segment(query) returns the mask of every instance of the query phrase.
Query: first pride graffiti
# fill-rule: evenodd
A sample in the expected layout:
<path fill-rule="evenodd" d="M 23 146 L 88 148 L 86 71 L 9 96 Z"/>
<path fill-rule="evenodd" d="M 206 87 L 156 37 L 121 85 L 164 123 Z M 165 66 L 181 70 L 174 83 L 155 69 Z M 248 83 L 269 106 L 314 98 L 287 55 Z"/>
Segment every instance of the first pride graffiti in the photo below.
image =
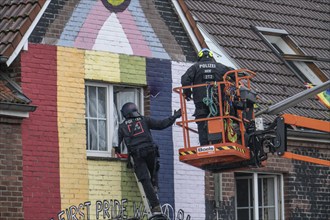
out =
<path fill-rule="evenodd" d="M 73 205 L 65 209 L 60 211 L 55 218 L 50 218 L 50 220 L 94 220 L 90 218 L 95 215 L 95 220 L 106 219 L 110 220 L 111 219 L 128 219 L 128 209 L 127 211 L 128 203 L 127 199 L 118 200 L 114 199 L 115 200 L 110 200 L 97 200 L 94 205 L 91 201 L 87 201 L 78 205 Z M 133 218 L 138 219 L 148 219 L 147 213 L 142 202 L 137 202 L 133 201 L 133 214 L 134 214 Z M 174 218 L 174 210 L 169 204 L 165 204 L 165 213 L 170 219 L 170 215 L 168 207 L 171 207 Z M 177 220 L 184 220 L 184 211 L 180 209 L 177 214 Z M 185 220 L 190 220 L 190 216 L 189 214 Z"/>

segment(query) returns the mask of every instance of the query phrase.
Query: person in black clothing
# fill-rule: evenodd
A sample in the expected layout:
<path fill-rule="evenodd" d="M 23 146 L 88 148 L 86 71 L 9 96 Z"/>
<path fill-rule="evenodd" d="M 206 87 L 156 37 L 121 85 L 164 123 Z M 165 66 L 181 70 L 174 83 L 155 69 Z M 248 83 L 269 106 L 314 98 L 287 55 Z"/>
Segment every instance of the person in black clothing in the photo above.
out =
<path fill-rule="evenodd" d="M 213 53 L 209 49 L 205 48 L 198 52 L 198 61 L 189 68 L 184 74 L 181 78 L 181 82 L 182 86 L 189 86 L 193 85 L 202 84 L 218 81 L 223 81 L 223 77 L 226 72 L 234 69 L 221 64 L 216 62 L 213 58 Z M 191 100 L 191 94 L 195 105 L 195 111 L 194 113 L 195 119 L 199 119 L 208 117 L 210 112 L 208 106 L 202 101 L 207 95 L 206 88 L 203 86 L 190 89 L 184 89 L 183 92 L 187 101 Z M 207 123 L 206 121 L 201 121 L 197 123 L 199 138 L 200 145 L 207 145 L 209 142 L 208 138 Z M 223 91 L 223 88 L 220 89 Z"/>
<path fill-rule="evenodd" d="M 138 111 L 137 106 L 133 103 L 129 102 L 124 104 L 121 110 L 122 114 L 125 119 L 119 126 L 118 133 L 118 146 L 123 140 L 128 148 L 129 156 L 132 157 L 134 166 L 134 171 L 138 179 L 142 184 L 147 198 L 152 208 L 152 214 L 161 214 L 160 204 L 156 193 L 156 189 L 158 186 L 158 176 L 159 164 L 158 160 L 159 156 L 158 147 L 154 142 L 151 133 L 150 129 L 161 130 L 173 125 L 173 124 L 177 118 L 181 117 L 181 109 L 174 111 L 173 116 L 160 120 L 142 116 Z M 115 147 L 116 154 L 119 152 L 119 147 Z"/>

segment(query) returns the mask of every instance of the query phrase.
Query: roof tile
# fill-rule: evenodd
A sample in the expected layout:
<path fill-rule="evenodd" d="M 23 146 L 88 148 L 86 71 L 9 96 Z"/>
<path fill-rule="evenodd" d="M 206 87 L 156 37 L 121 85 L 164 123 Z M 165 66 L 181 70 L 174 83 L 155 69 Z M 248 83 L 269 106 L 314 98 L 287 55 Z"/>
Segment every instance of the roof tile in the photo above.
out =
<path fill-rule="evenodd" d="M 0 56 L 10 57 L 22 38 L 25 34 L 45 3 L 47 1 L 43 0 L 2 0 L 0 3 Z"/>
<path fill-rule="evenodd" d="M 202 24 L 205 28 L 214 38 L 238 64 L 240 68 L 248 68 L 257 73 L 257 77 L 253 80 L 253 84 L 264 100 L 260 103 L 265 107 L 269 102 L 276 103 L 306 89 L 302 81 L 280 60 L 251 28 L 251 26 L 258 26 L 272 28 L 283 29 L 287 31 L 300 48 L 304 51 L 306 55 L 329 58 L 330 32 L 329 21 L 330 23 L 329 10 L 330 4 L 328 1 L 290 0 L 291 1 L 283 0 L 223 0 L 219 1 L 191 0 L 184 0 L 190 11 L 197 21 Z M 329 119 L 328 110 L 313 97 L 300 103 L 296 106 L 285 111 L 299 115 L 321 119 Z M 329 78 L 330 72 L 330 63 L 322 62 L 314 62 Z M 271 115 L 266 117 L 273 118 Z"/>

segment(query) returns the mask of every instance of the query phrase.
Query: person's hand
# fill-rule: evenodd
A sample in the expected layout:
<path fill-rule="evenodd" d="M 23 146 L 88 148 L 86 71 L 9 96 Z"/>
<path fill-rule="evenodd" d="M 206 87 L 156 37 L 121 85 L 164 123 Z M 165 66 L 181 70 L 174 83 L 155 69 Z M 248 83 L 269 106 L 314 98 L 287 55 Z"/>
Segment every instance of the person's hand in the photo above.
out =
<path fill-rule="evenodd" d="M 177 109 L 179 110 L 174 110 L 174 112 L 173 117 L 176 118 L 176 119 L 181 117 L 181 109 Z"/>
<path fill-rule="evenodd" d="M 191 98 L 192 93 L 190 89 L 189 90 L 185 90 L 184 92 L 184 96 L 187 101 L 189 101 L 193 98 Z"/>
<path fill-rule="evenodd" d="M 112 147 L 114 148 L 116 154 L 120 154 L 120 148 L 116 146 Z"/>

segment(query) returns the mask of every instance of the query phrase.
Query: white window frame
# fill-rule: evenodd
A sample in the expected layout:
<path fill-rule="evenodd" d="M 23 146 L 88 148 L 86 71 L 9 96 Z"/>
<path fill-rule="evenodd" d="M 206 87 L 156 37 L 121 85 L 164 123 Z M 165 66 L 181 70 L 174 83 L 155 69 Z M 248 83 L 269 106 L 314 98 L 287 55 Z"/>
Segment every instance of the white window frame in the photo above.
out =
<path fill-rule="evenodd" d="M 276 53 L 285 63 L 294 72 L 298 73 L 299 71 L 311 84 L 318 85 L 322 84 L 322 77 L 324 78 L 325 76 L 320 69 L 316 67 L 316 65 L 310 59 L 308 65 L 303 58 L 306 57 L 302 50 L 295 43 L 291 38 L 288 32 L 282 29 L 269 28 L 265 27 L 259 27 L 257 26 L 253 28 L 262 39 L 267 42 L 268 46 L 270 46 L 273 51 L 277 51 Z M 301 59 L 291 60 L 286 60 L 283 55 L 297 55 L 302 57 Z M 272 45 L 274 44 L 285 54 L 281 54 L 279 50 Z M 305 81 L 300 75 L 301 80 Z M 293 64 L 295 67 L 292 67 Z M 311 67 L 312 64 L 313 70 Z M 293 69 L 295 68 L 298 70 Z M 295 49 L 292 48 L 295 47 Z"/>
<path fill-rule="evenodd" d="M 322 82 L 314 73 L 311 68 L 309 68 L 305 62 L 301 61 L 292 61 L 293 64 L 299 69 L 301 73 L 303 73 L 306 78 L 313 84 L 315 85 L 319 85 L 323 83 Z M 276 45 L 282 50 L 284 54 L 299 55 L 293 50 L 292 50 L 290 46 L 279 36 L 275 36 L 264 34 L 263 35 L 271 44 L 275 44 Z"/>
<path fill-rule="evenodd" d="M 259 205 L 258 184 L 258 180 L 260 179 L 269 178 L 273 178 L 274 180 L 274 197 L 275 219 L 278 220 L 284 220 L 284 186 L 283 175 L 281 174 L 277 174 L 257 173 L 246 173 L 248 174 L 252 174 L 248 176 L 236 176 L 235 179 L 235 185 L 237 179 L 247 179 L 252 181 L 252 185 L 253 203 L 249 205 L 253 205 L 253 216 L 254 216 L 253 220 L 258 220 L 259 218 L 259 208 L 264 208 L 263 203 L 260 207 Z M 237 187 L 235 190 L 235 219 L 238 219 L 237 212 L 238 208 L 237 203 Z M 251 193 L 249 192 L 248 193 L 248 200 L 250 204 L 250 197 Z M 239 207 L 242 208 L 251 208 L 251 206 L 247 207 Z M 250 209 L 249 211 L 249 219 L 250 217 Z M 250 186 L 248 186 L 248 188 L 250 191 Z M 250 181 L 248 181 L 248 184 L 250 184 Z M 254 198 L 258 198 L 258 199 L 254 199 Z"/>
<path fill-rule="evenodd" d="M 143 92 L 143 87 L 114 84 L 103 83 L 90 81 L 86 81 L 85 83 L 85 87 L 88 86 L 101 87 L 106 88 L 106 116 L 107 124 L 106 122 L 107 131 L 108 131 L 106 135 L 107 137 L 107 145 L 108 149 L 107 151 L 103 151 L 91 150 L 86 149 L 88 158 L 89 157 L 113 157 L 112 152 L 112 147 L 113 149 L 112 142 L 114 134 L 114 129 L 110 126 L 114 124 L 114 122 L 115 118 L 113 117 L 114 113 L 114 107 L 112 103 L 114 102 L 114 87 L 121 87 L 130 88 L 135 91 L 135 95 L 134 100 L 138 100 L 136 104 L 138 105 L 140 112 L 144 112 L 143 97 L 144 99 Z M 86 113 L 85 118 L 86 120 L 87 113 L 88 103 L 85 103 L 86 109 Z M 116 106 L 119 110 L 121 107 Z M 87 135 L 88 133 L 87 127 L 86 131 Z M 121 115 L 119 115 L 119 118 L 121 118 Z M 117 113 L 120 114 L 120 111 Z M 122 120 L 118 122 L 120 123 Z M 86 142 L 87 146 L 88 142 Z M 87 137 L 88 139 L 88 134 Z"/>

